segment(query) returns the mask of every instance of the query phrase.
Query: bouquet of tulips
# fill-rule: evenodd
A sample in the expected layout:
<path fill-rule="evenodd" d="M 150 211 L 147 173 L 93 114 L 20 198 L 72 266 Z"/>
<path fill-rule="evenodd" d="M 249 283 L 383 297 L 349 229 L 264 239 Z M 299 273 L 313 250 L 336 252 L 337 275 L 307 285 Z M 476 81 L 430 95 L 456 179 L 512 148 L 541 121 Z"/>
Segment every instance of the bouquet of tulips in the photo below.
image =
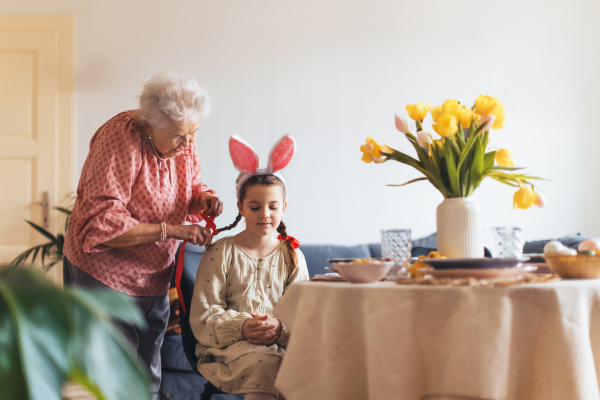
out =
<path fill-rule="evenodd" d="M 519 188 L 513 197 L 513 208 L 526 209 L 534 205 L 542 208 L 545 204 L 545 197 L 536 191 L 532 181 L 541 178 L 516 172 L 523 168 L 515 168 L 512 153 L 509 149 L 488 149 L 490 131 L 503 128 L 505 121 L 504 105 L 492 96 L 479 95 L 471 109 L 454 100 L 446 100 L 442 105 L 430 109 L 430 103 L 424 104 L 420 102 L 405 106 L 409 116 L 416 123 L 416 135 L 409 130 L 409 119 L 396 115 L 395 120 L 397 129 L 404 134 L 416 151 L 418 159 L 379 143 L 367 136 L 366 143 L 359 148 L 363 153 L 362 161 L 380 163 L 390 160 L 394 160 L 409 165 L 425 175 L 400 185 L 388 186 L 402 186 L 423 180 L 429 180 L 434 187 L 440 191 L 445 198 L 469 197 L 485 178 L 489 177 L 507 185 Z M 423 129 L 423 121 L 430 111 L 433 122 L 432 128 L 441 137 L 435 140 L 431 134 Z"/>

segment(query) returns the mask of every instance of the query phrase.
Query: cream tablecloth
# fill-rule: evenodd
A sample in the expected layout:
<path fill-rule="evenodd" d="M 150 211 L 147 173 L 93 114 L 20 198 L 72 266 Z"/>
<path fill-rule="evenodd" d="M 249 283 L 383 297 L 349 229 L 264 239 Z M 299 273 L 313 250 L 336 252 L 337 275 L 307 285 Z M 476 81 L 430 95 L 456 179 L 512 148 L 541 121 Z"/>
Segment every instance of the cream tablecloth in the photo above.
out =
<path fill-rule="evenodd" d="M 486 288 L 443 286 L 407 286 L 390 283 L 361 284 L 310 282 L 295 283 L 277 304 L 274 313 L 293 332 L 275 385 L 288 400 L 307 400 L 396 399 L 417 400 L 427 395 L 460 395 L 487 399 L 552 400 L 599 399 L 600 357 L 600 280 L 574 280 L 541 284 Z"/>

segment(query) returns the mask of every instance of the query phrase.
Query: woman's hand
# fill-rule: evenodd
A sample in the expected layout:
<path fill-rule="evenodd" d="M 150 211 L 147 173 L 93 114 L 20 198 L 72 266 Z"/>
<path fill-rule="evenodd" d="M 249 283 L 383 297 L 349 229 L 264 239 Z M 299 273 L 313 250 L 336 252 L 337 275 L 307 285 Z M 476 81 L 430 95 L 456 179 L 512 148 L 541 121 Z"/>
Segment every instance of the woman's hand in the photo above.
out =
<path fill-rule="evenodd" d="M 250 343 L 254 344 L 271 345 L 280 337 L 282 328 L 279 320 L 265 315 L 256 314 L 252 313 L 252 318 L 247 319 L 244 324 L 242 330 L 243 337 Z"/>
<path fill-rule="evenodd" d="M 215 195 L 209 192 L 201 191 L 194 198 L 190 206 L 189 211 L 190 214 L 196 214 L 202 212 L 208 216 L 213 217 L 218 217 L 222 213 L 223 209 L 223 202 Z"/>
<path fill-rule="evenodd" d="M 203 245 L 210 244 L 212 237 L 211 231 L 203 227 L 195 224 L 189 225 L 167 225 L 167 237 L 182 240 L 187 240 L 191 243 L 195 245 Z"/>

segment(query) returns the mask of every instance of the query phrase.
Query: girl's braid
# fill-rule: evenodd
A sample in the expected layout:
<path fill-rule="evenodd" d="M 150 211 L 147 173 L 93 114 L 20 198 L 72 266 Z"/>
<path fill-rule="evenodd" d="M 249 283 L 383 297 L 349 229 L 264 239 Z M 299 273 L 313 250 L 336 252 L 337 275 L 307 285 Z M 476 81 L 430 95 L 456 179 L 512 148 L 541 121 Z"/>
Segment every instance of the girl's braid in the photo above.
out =
<path fill-rule="evenodd" d="M 278 233 L 283 237 L 287 247 L 291 258 L 290 272 L 294 270 L 296 268 L 297 264 L 297 255 L 294 248 L 293 248 L 290 240 L 285 240 L 286 239 L 288 235 L 287 236 L 286 226 L 282 220 L 280 224 L 277 229 Z"/>
<path fill-rule="evenodd" d="M 229 230 L 237 226 L 237 225 L 240 221 L 242 217 L 240 213 L 239 212 L 234 222 L 228 226 L 221 228 L 220 228 L 215 231 L 215 235 L 216 235 L 224 231 Z"/>

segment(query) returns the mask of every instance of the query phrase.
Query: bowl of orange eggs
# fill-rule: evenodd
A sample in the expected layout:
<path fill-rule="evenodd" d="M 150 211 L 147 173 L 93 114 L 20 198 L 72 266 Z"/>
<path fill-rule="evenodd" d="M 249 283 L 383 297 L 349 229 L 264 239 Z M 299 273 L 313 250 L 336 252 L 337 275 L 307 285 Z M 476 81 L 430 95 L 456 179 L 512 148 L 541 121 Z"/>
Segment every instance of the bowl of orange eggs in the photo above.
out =
<path fill-rule="evenodd" d="M 577 250 L 565 247 L 563 244 L 557 241 L 550 241 L 545 245 L 543 257 L 551 269 L 562 278 L 596 278 L 600 277 L 600 240 L 596 239 L 587 239 L 580 243 Z"/>

